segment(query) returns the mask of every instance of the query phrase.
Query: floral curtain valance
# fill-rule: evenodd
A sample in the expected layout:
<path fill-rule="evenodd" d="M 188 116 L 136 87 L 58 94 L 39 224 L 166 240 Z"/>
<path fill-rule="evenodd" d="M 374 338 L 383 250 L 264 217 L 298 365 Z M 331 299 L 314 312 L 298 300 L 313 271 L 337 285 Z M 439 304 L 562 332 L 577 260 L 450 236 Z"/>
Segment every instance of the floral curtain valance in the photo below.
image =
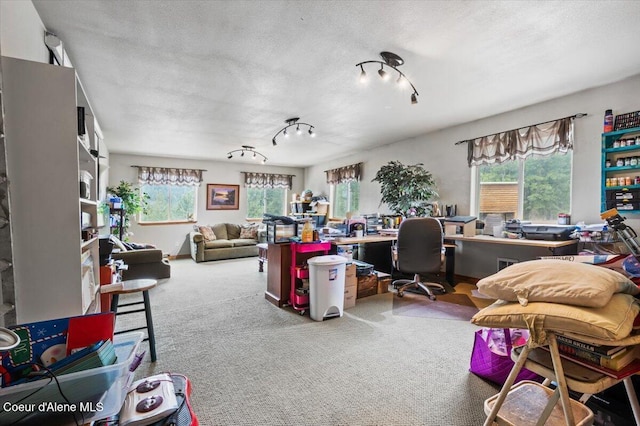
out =
<path fill-rule="evenodd" d="M 356 164 L 350 165 L 339 168 L 334 169 L 325 171 L 327 179 L 326 182 L 330 184 L 335 184 L 344 183 L 353 180 L 360 180 L 361 176 L 361 169 L 362 163 L 358 163 Z"/>
<path fill-rule="evenodd" d="M 292 179 L 294 175 L 275 174 L 252 172 L 243 172 L 245 175 L 245 186 L 251 188 L 284 188 L 288 190 L 292 188 Z"/>
<path fill-rule="evenodd" d="M 575 117 L 567 117 L 562 119 L 482 137 L 466 141 L 468 145 L 468 153 L 467 158 L 469 166 L 498 163 L 519 158 L 525 158 L 531 155 L 548 155 L 558 152 L 564 153 L 573 148 L 574 140 L 573 126 Z"/>
<path fill-rule="evenodd" d="M 138 166 L 133 166 L 138 168 L 138 180 L 140 184 L 171 185 L 199 186 L 202 181 L 202 174 L 203 170 L 195 169 L 187 169 L 171 168 Z"/>

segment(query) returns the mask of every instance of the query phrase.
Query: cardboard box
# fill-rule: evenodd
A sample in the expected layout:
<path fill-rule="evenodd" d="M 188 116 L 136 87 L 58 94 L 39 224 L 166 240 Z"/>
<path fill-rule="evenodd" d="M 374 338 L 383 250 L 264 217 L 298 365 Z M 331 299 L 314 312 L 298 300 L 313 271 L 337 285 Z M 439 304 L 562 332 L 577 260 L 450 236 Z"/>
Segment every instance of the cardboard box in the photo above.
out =
<path fill-rule="evenodd" d="M 344 304 L 343 309 L 347 309 L 352 307 L 355 306 L 357 297 L 357 285 L 353 285 L 355 286 L 351 286 L 345 287 L 344 298 Z"/>
<path fill-rule="evenodd" d="M 378 284 L 377 293 L 379 294 L 383 293 L 387 293 L 392 282 L 392 278 L 390 274 L 385 273 L 376 271 L 376 274 L 378 278 Z"/>
<path fill-rule="evenodd" d="M 356 277 L 358 278 L 357 291 L 357 299 L 377 294 L 378 290 L 378 278 L 376 274 L 367 275 Z"/>
<path fill-rule="evenodd" d="M 346 265 L 345 272 L 345 287 L 353 286 L 357 286 L 356 267 L 354 263 Z"/>

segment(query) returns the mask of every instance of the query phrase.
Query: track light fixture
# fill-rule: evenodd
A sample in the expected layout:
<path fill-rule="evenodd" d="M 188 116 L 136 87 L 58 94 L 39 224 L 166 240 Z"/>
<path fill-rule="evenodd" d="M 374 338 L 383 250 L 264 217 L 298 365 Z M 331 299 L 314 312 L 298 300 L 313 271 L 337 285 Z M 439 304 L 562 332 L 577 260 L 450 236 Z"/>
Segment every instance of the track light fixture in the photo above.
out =
<path fill-rule="evenodd" d="M 397 81 L 396 81 L 398 85 L 403 86 L 409 84 L 413 90 L 411 97 L 411 103 L 416 105 L 418 93 L 415 87 L 411 82 L 397 67 L 398 67 L 404 64 L 404 59 L 393 53 L 384 51 L 379 53 L 383 60 L 384 61 L 371 60 L 373 61 L 366 61 L 356 64 L 356 66 L 361 68 L 360 79 L 359 77 L 361 83 L 366 83 L 368 79 L 365 71 L 363 65 L 370 63 L 376 63 L 380 64 L 380 68 L 378 71 L 379 76 L 385 81 L 390 80 L 390 73 L 384 70 L 385 66 L 396 71 L 399 75 Z"/>
<path fill-rule="evenodd" d="M 262 157 L 261 163 L 263 164 L 267 162 L 267 157 L 259 152 L 256 151 L 254 147 L 246 145 L 241 145 L 243 146 L 239 149 L 234 150 L 227 153 L 227 158 L 232 160 L 234 152 L 235 153 L 240 152 L 240 157 L 244 157 L 245 153 L 245 152 L 253 154 L 252 155 L 252 159 L 257 160 L 258 156 Z"/>
<path fill-rule="evenodd" d="M 277 144 L 276 138 L 281 132 L 284 137 L 288 138 L 289 134 L 287 130 L 289 127 L 296 126 L 296 134 L 301 135 L 303 131 L 299 126 L 308 126 L 308 133 L 311 137 L 315 137 L 317 133 L 313 132 L 314 126 L 307 123 L 299 122 L 298 123 L 299 117 L 290 118 L 285 121 L 286 125 L 276 133 L 272 139 L 272 143 L 275 147 Z"/>

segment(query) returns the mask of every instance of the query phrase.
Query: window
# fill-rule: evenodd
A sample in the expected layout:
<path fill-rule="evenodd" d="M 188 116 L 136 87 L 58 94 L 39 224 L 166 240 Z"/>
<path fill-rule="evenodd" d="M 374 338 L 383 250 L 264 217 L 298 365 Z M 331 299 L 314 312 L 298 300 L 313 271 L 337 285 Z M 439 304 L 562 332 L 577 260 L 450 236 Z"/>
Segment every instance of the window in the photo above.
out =
<path fill-rule="evenodd" d="M 140 222 L 165 222 L 188 221 L 195 221 L 196 217 L 196 205 L 198 186 L 184 186 L 164 184 L 143 184 L 140 188 L 141 192 L 146 193 L 149 197 L 146 212 L 141 213 Z"/>
<path fill-rule="evenodd" d="M 343 218 L 346 217 L 346 213 L 350 211 L 355 211 L 359 209 L 359 180 L 350 180 L 345 182 L 332 185 L 333 199 L 333 217 Z"/>
<path fill-rule="evenodd" d="M 275 215 L 286 215 L 286 206 L 287 188 L 267 188 L 249 187 L 246 188 L 247 200 L 247 218 L 261 218 L 265 213 Z"/>
<path fill-rule="evenodd" d="M 556 222 L 558 213 L 570 213 L 572 155 L 570 150 L 568 154 L 558 153 L 546 156 L 534 155 L 527 158 L 504 162 L 500 164 L 494 164 L 475 166 L 477 177 L 477 201 L 476 214 L 482 221 L 489 214 L 500 214 L 505 220 L 515 218 L 540 223 L 547 223 Z"/>

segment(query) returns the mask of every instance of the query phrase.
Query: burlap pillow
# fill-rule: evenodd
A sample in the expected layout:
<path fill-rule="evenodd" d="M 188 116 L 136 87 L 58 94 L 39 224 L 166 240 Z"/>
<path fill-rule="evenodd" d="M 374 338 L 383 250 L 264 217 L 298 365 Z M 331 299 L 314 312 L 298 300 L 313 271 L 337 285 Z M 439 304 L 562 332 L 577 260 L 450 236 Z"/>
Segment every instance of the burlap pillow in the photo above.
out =
<path fill-rule="evenodd" d="M 511 302 L 499 301 L 481 310 L 473 316 L 471 322 L 479 326 L 495 328 L 527 328 L 532 334 L 532 338 L 539 343 L 543 341 L 545 331 L 568 332 L 605 340 L 617 340 L 628 336 L 633 328 L 633 322 L 640 309 L 633 296 L 625 294 L 615 294 L 606 306 L 599 308 L 590 308 L 566 305 L 555 303 L 533 302 L 525 306 Z"/>
<path fill-rule="evenodd" d="M 624 293 L 635 295 L 640 293 L 638 287 L 625 276 L 615 271 L 598 266 L 587 264 L 554 259 L 544 259 L 517 263 L 477 282 L 478 292 L 489 297 L 519 303 L 525 307 L 529 302 L 547 302 L 589 307 L 604 307 L 615 293 Z"/>
<path fill-rule="evenodd" d="M 205 241 L 212 241 L 216 240 L 216 236 L 215 234 L 209 226 L 200 226 L 198 229 L 201 234 L 202 234 Z"/>
<path fill-rule="evenodd" d="M 242 239 L 253 239 L 257 240 L 258 228 L 258 224 L 250 224 L 246 225 L 243 225 L 240 229 L 240 234 L 239 238 Z"/>

